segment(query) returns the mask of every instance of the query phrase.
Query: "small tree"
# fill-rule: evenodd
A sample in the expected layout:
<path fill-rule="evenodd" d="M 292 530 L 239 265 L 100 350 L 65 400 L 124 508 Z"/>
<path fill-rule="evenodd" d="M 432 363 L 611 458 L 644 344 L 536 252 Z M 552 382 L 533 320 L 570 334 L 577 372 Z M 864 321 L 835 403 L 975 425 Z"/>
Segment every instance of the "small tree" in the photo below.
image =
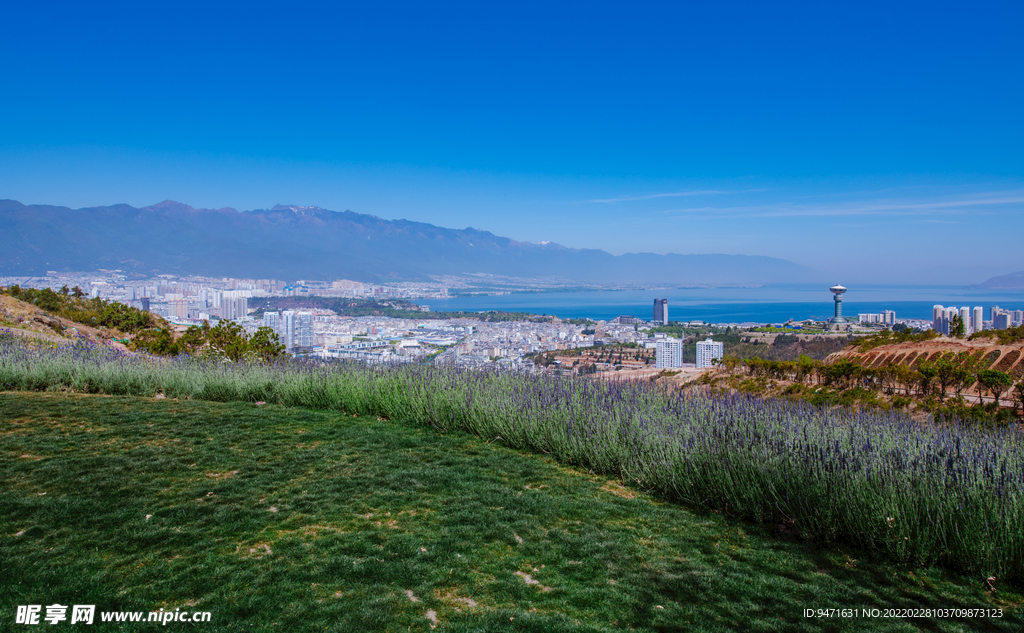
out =
<path fill-rule="evenodd" d="M 916 371 L 921 395 L 927 397 L 931 390 L 932 384 L 938 374 L 936 367 L 931 363 L 926 361 L 919 364 Z"/>
<path fill-rule="evenodd" d="M 994 370 L 982 370 L 977 373 L 977 378 L 979 385 L 979 405 L 981 402 L 981 394 L 983 390 L 988 390 L 994 398 L 997 405 L 1002 394 L 1013 385 L 1013 379 L 1011 375 L 1005 372 Z"/>
<path fill-rule="evenodd" d="M 285 352 L 286 346 L 280 342 L 277 335 L 272 328 L 264 326 L 259 328 L 249 339 L 249 345 L 252 353 L 265 362 L 269 362 L 277 359 Z"/>
<path fill-rule="evenodd" d="M 898 377 L 896 367 L 891 365 L 884 365 L 873 370 L 876 377 L 887 394 L 891 395 L 895 393 L 896 384 L 898 381 Z"/>
<path fill-rule="evenodd" d="M 800 382 L 809 381 L 821 367 L 822 363 L 811 358 L 801 353 L 796 364 L 796 379 Z"/>
<path fill-rule="evenodd" d="M 1024 414 L 1024 382 L 1021 382 L 1016 385 L 1011 393 L 1014 403 L 1014 408 L 1022 408 L 1022 414 Z"/>
<path fill-rule="evenodd" d="M 892 369 L 893 376 L 895 381 L 902 386 L 904 391 L 907 396 L 911 395 L 914 385 L 921 381 L 921 374 L 910 367 L 905 365 L 894 365 Z"/>
<path fill-rule="evenodd" d="M 958 396 L 973 377 L 972 372 L 965 368 L 967 357 L 944 355 L 935 362 L 936 377 L 940 385 L 940 400 L 944 400 L 948 387 L 953 387 Z"/>
<path fill-rule="evenodd" d="M 151 354 L 170 356 L 179 354 L 182 350 L 181 346 L 175 341 L 171 332 L 168 328 L 159 328 L 140 331 L 132 340 L 129 345 L 134 350 L 147 352 Z"/>
<path fill-rule="evenodd" d="M 954 338 L 964 338 L 966 334 L 966 329 L 964 321 L 959 315 L 956 315 L 951 318 L 949 325 L 949 335 Z"/>
<path fill-rule="evenodd" d="M 216 356 L 222 356 L 234 361 L 242 360 L 249 348 L 245 332 L 241 325 L 233 321 L 221 320 L 217 325 L 206 332 L 207 351 Z"/>

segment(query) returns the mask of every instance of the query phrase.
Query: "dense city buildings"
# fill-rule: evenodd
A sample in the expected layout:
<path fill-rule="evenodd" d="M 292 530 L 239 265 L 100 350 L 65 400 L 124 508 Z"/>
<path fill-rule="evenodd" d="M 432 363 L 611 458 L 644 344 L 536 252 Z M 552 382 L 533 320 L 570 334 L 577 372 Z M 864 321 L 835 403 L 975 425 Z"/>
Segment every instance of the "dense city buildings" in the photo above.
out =
<path fill-rule="evenodd" d="M 225 319 L 236 320 L 246 317 L 254 298 L 273 296 L 320 297 L 350 297 L 354 299 L 380 299 L 449 298 L 449 288 L 461 288 L 471 284 L 472 280 L 464 278 L 446 278 L 433 282 L 398 282 L 381 285 L 346 280 L 324 281 L 300 280 L 292 283 L 270 279 L 241 279 L 217 277 L 158 275 L 150 279 L 136 279 L 120 271 L 111 271 L 67 273 L 52 271 L 43 277 L 0 277 L 0 286 L 19 284 L 26 287 L 59 289 L 64 286 L 81 288 L 88 296 L 121 302 L 160 315 L 176 323 L 191 325 L 206 319 Z M 547 284 L 538 283 L 537 288 L 547 288 Z"/>
<path fill-rule="evenodd" d="M 654 299 L 653 312 L 653 323 L 660 325 L 669 325 L 668 300 L 666 299 L 659 299 Z"/>
<path fill-rule="evenodd" d="M 160 275 L 150 279 L 130 279 L 118 272 L 52 274 L 45 277 L 0 277 L 0 285 L 58 289 L 80 287 L 88 294 L 154 311 L 178 329 L 229 318 L 251 334 L 264 325 L 273 330 L 290 355 L 356 359 L 372 362 L 428 362 L 537 371 L 582 372 L 581 366 L 552 363 L 533 365 L 537 354 L 556 355 L 561 351 L 595 347 L 587 353 L 604 360 L 592 363 L 600 372 L 650 363 L 650 369 L 679 367 L 683 362 L 683 343 L 655 330 L 668 322 L 668 300 L 660 297 L 653 304 L 652 321 L 625 314 L 611 320 L 565 322 L 554 317 L 490 322 L 473 318 L 428 319 L 406 318 L 346 316 L 324 308 L 312 308 L 318 301 L 300 301 L 307 297 L 351 297 L 356 304 L 372 299 L 388 307 L 393 299 L 409 297 L 447 297 L 449 288 L 466 288 L 466 279 L 446 278 L 431 282 L 401 282 L 379 285 L 343 280 L 324 282 L 301 280 L 287 283 L 270 279 L 235 279 Z M 900 325 L 920 329 L 931 327 L 948 334 L 948 320 L 966 315 L 972 331 L 985 327 L 1009 327 L 1024 322 L 1024 312 L 992 307 L 990 322 L 980 320 L 987 308 L 945 308 L 936 305 L 932 321 L 903 318 L 897 321 L 895 311 L 860 316 L 857 323 L 844 322 L 841 329 L 865 332 Z M 676 324 L 683 328 L 748 330 L 767 326 L 796 333 L 819 332 L 835 328 L 835 318 L 842 317 L 841 296 L 846 289 L 838 285 L 834 319 L 775 322 L 712 323 L 677 318 Z M 267 296 L 295 296 L 297 309 L 250 314 L 251 304 Z M 641 351 L 644 358 L 621 359 L 613 353 L 597 351 L 603 346 L 616 347 L 625 345 Z M 692 359 L 710 365 L 722 343 L 700 341 L 703 358 Z M 416 304 L 401 303 L 403 309 L 416 310 Z"/>
<path fill-rule="evenodd" d="M 722 359 L 724 355 L 724 344 L 721 342 L 716 342 L 710 337 L 705 340 L 696 342 L 696 367 L 699 369 L 712 367 L 716 359 Z"/>

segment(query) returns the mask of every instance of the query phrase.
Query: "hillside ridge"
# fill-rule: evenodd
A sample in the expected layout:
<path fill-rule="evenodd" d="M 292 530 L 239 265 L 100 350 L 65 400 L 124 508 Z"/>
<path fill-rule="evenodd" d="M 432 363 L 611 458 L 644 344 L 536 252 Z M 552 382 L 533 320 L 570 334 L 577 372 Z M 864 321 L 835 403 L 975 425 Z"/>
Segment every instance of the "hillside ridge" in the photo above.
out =
<path fill-rule="evenodd" d="M 813 270 L 784 259 L 754 255 L 629 253 L 616 256 L 599 249 L 572 248 L 550 242 L 537 244 L 515 240 L 475 228 L 453 229 L 407 220 L 388 220 L 351 211 L 331 211 L 320 207 L 278 204 L 271 208 L 240 212 L 232 208 L 198 209 L 170 199 L 138 209 L 126 204 L 78 209 L 45 205 L 25 205 L 13 200 L 0 200 L 0 275 L 42 275 L 49 271 L 84 271 L 114 269 L 137 274 L 180 274 L 287 279 L 350 279 L 369 282 L 424 279 L 444 275 L 486 274 L 597 283 L 731 284 L 820 281 Z"/>

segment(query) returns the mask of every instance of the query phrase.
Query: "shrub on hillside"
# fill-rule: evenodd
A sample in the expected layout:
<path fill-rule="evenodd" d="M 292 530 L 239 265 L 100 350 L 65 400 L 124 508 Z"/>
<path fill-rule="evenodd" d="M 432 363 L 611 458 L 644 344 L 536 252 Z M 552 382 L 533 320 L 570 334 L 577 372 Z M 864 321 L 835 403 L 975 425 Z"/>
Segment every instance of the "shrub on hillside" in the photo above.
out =
<path fill-rule="evenodd" d="M 923 332 L 915 332 L 907 330 L 896 332 L 886 329 L 876 334 L 857 339 L 855 343 L 858 350 L 862 352 L 884 345 L 911 342 L 922 342 L 938 338 L 939 334 L 933 330 L 927 330 Z"/>
<path fill-rule="evenodd" d="M 87 298 L 78 286 L 70 289 L 65 285 L 58 293 L 49 288 L 38 289 L 22 288 L 18 285 L 13 285 L 7 288 L 0 288 L 0 293 L 36 306 L 43 310 L 73 321 L 95 327 L 113 328 L 126 333 L 134 333 L 144 329 L 159 326 L 163 320 L 155 315 L 124 304 L 97 298 Z"/>
<path fill-rule="evenodd" d="M 1011 344 L 1020 341 L 1024 341 L 1024 325 L 1002 330 L 985 330 L 973 333 L 969 336 L 969 340 L 974 340 L 987 338 L 994 339 L 1000 344 Z"/>

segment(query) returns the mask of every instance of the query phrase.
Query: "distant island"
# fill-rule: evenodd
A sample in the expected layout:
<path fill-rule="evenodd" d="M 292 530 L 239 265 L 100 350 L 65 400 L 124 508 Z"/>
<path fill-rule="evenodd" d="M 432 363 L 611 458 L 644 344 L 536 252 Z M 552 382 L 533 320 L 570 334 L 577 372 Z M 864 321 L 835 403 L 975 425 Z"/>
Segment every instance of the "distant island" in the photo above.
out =
<path fill-rule="evenodd" d="M 1019 271 L 1009 274 L 993 277 L 978 285 L 968 287 L 971 289 L 986 289 L 993 290 L 997 289 L 1010 290 L 1024 290 L 1024 271 Z"/>
<path fill-rule="evenodd" d="M 25 205 L 13 200 L 0 200 L 0 276 L 20 275 L 41 276 L 49 272 L 116 270 L 147 276 L 162 274 L 299 279 L 347 279 L 365 282 L 423 281 L 442 275 L 488 274 L 529 278 L 557 278 L 569 283 L 657 283 L 679 285 L 714 284 L 718 285 L 818 282 L 821 274 L 785 259 L 751 255 L 629 253 L 617 256 L 599 249 L 576 249 L 549 242 L 521 242 L 473 228 L 451 229 L 405 220 L 387 220 L 360 213 L 290 205 L 247 211 L 231 209 L 198 209 L 170 200 L 139 209 L 125 204 L 78 209 L 44 205 Z"/>

